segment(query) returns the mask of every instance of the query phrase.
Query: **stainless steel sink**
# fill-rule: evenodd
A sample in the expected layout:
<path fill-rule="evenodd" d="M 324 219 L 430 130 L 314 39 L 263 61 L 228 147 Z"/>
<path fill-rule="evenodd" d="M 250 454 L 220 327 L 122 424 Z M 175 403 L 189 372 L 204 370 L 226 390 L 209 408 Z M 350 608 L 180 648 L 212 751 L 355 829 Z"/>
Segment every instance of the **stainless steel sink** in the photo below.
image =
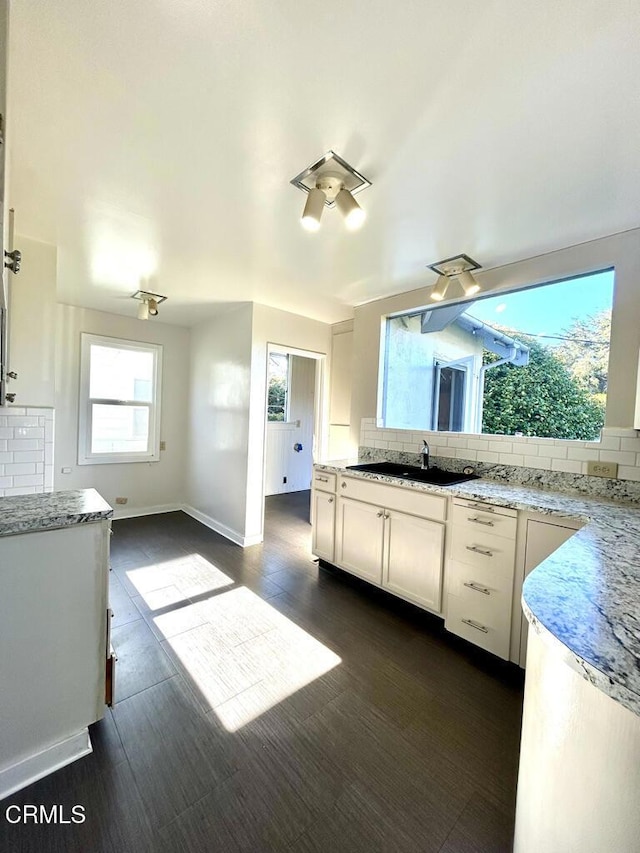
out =
<path fill-rule="evenodd" d="M 416 466 L 384 461 L 386 462 L 369 463 L 347 466 L 347 470 L 354 470 L 380 474 L 397 477 L 403 479 L 444 486 L 456 484 L 479 478 L 478 475 L 447 471 L 434 467 L 425 470 Z"/>

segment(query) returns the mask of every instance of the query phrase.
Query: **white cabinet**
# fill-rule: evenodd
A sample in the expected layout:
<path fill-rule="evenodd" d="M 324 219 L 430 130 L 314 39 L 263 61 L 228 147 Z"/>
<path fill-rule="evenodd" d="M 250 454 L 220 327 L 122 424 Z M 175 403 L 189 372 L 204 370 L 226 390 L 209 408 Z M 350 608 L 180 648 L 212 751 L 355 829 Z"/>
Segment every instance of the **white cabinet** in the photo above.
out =
<path fill-rule="evenodd" d="M 522 611 L 520 602 L 523 582 L 527 575 L 580 529 L 584 525 L 580 520 L 561 517 L 543 516 L 530 513 L 522 514 L 520 526 L 520 541 L 514 600 L 513 625 L 514 629 L 512 638 L 511 659 L 524 668 L 526 659 L 528 623 Z"/>
<path fill-rule="evenodd" d="M 75 524 L 59 529 L 0 536 L 0 774 L 0 799 L 91 751 L 87 727 L 104 715 L 108 632 L 108 574 L 109 522 L 105 520 Z"/>
<path fill-rule="evenodd" d="M 441 612 L 442 586 L 442 571 L 445 527 L 443 523 L 404 511 L 407 506 L 421 513 L 429 512 L 437 519 L 446 517 L 446 499 L 436 496 L 372 482 L 341 477 L 339 483 L 337 504 L 335 561 L 336 565 L 413 603 L 436 612 Z"/>
<path fill-rule="evenodd" d="M 313 520 L 312 535 L 312 553 L 318 557 L 329 562 L 333 562 L 335 546 L 335 495 L 314 489 L 312 493 L 312 516 Z"/>
<path fill-rule="evenodd" d="M 447 594 L 445 627 L 453 633 L 505 659 L 509 659 L 511 630 L 513 584 L 516 542 L 517 511 L 473 501 L 457 499 L 453 501 L 449 554 L 447 565 Z"/>
<path fill-rule="evenodd" d="M 335 473 L 316 468 L 313 472 L 311 502 L 312 546 L 312 553 L 319 558 L 333 563 L 335 556 L 335 528 L 336 506 L 335 495 L 337 478 Z"/>
<path fill-rule="evenodd" d="M 444 545 L 444 524 L 394 511 L 386 512 L 384 519 L 386 526 L 386 548 L 383 567 L 383 587 L 396 594 L 412 602 L 437 612 L 441 609 L 442 558 Z"/>
<path fill-rule="evenodd" d="M 350 499 L 338 498 L 338 508 L 336 554 L 336 565 L 376 585 L 381 585 L 385 513 L 381 507 Z"/>

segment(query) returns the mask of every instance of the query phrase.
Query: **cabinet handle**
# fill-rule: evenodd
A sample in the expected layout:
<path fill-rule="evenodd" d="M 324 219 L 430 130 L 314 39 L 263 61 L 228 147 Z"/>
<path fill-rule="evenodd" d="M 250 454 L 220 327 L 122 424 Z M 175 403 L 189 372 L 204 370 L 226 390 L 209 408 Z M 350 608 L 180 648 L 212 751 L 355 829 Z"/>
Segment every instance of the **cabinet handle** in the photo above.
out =
<path fill-rule="evenodd" d="M 341 484 L 341 486 L 343 489 L 347 488 L 347 483 L 343 481 Z"/>
<path fill-rule="evenodd" d="M 328 503 L 330 503 L 334 502 L 334 498 L 332 497 L 331 496 L 328 500 Z"/>
<path fill-rule="evenodd" d="M 492 557 L 494 553 L 489 550 L 483 549 L 476 546 L 466 546 L 466 550 L 468 550 L 472 552 L 481 554 L 485 556 Z"/>
<path fill-rule="evenodd" d="M 386 520 L 390 518 L 390 515 L 387 513 L 385 513 L 383 517 L 384 517 L 385 521 Z"/>
<path fill-rule="evenodd" d="M 472 503 L 468 504 L 469 508 L 473 508 L 488 512 L 495 512 L 495 509 L 491 506 L 486 504 L 478 503 Z"/>
<path fill-rule="evenodd" d="M 495 526 L 493 521 L 487 521 L 477 518 L 479 517 L 467 517 L 467 521 L 479 524 L 484 526 L 491 527 Z"/>
<path fill-rule="evenodd" d="M 489 589 L 473 582 L 464 582 L 464 586 L 468 588 L 486 595 L 490 596 L 491 594 Z"/>
<path fill-rule="evenodd" d="M 379 518 L 384 517 L 384 512 L 382 510 L 377 512 L 377 517 Z"/>
<path fill-rule="evenodd" d="M 325 482 L 329 482 L 329 479 L 326 477 L 316 476 L 316 481 Z"/>
<path fill-rule="evenodd" d="M 482 632 L 483 633 L 488 634 L 490 629 L 470 619 L 461 619 L 462 622 L 473 628 Z"/>

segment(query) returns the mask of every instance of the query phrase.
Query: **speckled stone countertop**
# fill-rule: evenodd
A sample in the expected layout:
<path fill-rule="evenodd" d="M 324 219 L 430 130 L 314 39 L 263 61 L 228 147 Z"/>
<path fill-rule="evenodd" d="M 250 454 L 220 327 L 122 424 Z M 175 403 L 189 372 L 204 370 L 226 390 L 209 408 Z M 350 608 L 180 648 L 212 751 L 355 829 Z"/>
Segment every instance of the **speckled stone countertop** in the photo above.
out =
<path fill-rule="evenodd" d="M 640 715 L 640 507 L 618 502 L 579 497 L 546 490 L 507 485 L 487 479 L 475 480 L 453 486 L 441 487 L 363 472 L 349 471 L 350 475 L 387 482 L 394 485 L 447 496 L 481 500 L 500 506 L 547 515 L 568 517 L 584 521 L 586 525 L 529 574 L 524 583 L 522 597 L 523 610 L 533 629 L 553 645 L 566 663 L 601 690 L 633 712 Z M 341 460 L 316 466 L 331 471 L 341 472 L 355 461 Z"/>
<path fill-rule="evenodd" d="M 0 497 L 0 536 L 4 536 L 64 527 L 111 518 L 114 511 L 95 489 L 84 489 L 37 494 Z"/>

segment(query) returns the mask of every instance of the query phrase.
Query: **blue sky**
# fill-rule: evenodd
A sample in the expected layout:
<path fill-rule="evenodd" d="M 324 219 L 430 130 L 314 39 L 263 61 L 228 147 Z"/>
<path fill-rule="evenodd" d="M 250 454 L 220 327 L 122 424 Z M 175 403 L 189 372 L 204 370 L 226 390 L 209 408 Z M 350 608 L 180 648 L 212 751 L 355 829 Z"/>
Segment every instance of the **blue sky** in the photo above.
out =
<path fill-rule="evenodd" d="M 485 322 L 516 329 L 524 333 L 549 335 L 560 334 L 569 327 L 576 318 L 583 318 L 605 309 L 610 310 L 612 303 L 614 276 L 613 270 L 506 295 L 498 295 L 476 301 L 466 313 Z M 541 343 L 553 346 L 562 341 L 541 339 Z"/>

